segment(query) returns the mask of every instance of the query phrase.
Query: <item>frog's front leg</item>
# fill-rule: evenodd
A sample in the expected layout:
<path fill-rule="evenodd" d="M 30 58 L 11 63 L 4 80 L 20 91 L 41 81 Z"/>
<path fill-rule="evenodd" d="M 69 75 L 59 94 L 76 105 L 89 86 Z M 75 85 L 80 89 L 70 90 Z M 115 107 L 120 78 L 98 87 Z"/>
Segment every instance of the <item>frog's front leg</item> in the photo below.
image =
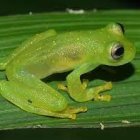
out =
<path fill-rule="evenodd" d="M 7 70 L 7 74 L 9 81 L 1 81 L 0 84 L 0 91 L 1 95 L 11 102 L 18 106 L 24 110 L 32 113 L 49 116 L 64 118 L 69 118 L 74 119 L 76 118 L 76 114 L 80 112 L 84 112 L 87 110 L 86 107 L 78 107 L 80 108 L 69 107 L 66 99 L 58 92 L 48 85 L 44 83 L 33 75 L 29 73 L 25 70 L 20 70 L 15 73 L 12 70 L 10 71 Z"/>
<path fill-rule="evenodd" d="M 109 90 L 113 87 L 112 86 L 111 82 L 108 82 L 104 85 L 91 88 L 88 89 L 87 86 L 87 81 L 84 81 L 84 83 L 81 83 L 80 77 L 81 75 L 90 71 L 97 67 L 97 65 L 89 64 L 85 64 L 83 65 L 78 68 L 77 68 L 71 73 L 67 76 L 67 80 L 68 92 L 73 99 L 79 102 L 82 102 L 92 100 L 94 99 L 95 100 L 109 101 L 111 98 L 111 96 L 109 95 L 99 95 L 99 93 L 104 91 Z"/>

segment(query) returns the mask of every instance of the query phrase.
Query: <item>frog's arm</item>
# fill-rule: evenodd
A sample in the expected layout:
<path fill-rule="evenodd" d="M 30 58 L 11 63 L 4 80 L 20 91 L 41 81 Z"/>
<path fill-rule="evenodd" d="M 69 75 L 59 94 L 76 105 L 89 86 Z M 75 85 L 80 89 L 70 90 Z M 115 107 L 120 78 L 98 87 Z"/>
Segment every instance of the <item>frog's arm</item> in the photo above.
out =
<path fill-rule="evenodd" d="M 39 34 L 37 34 L 34 36 L 30 38 L 24 42 L 23 42 L 19 48 L 15 49 L 13 53 L 6 58 L 3 59 L 5 60 L 0 60 L 0 70 L 4 70 L 7 64 L 17 55 L 25 49 L 30 46 L 30 47 L 33 46 L 38 42 L 47 38 L 52 37 L 50 36 L 55 36 L 57 34 L 55 30 L 51 29 L 50 30 L 43 32 Z"/>
<path fill-rule="evenodd" d="M 101 96 L 99 94 L 100 92 L 111 89 L 112 87 L 111 83 L 109 82 L 104 85 L 91 88 L 86 88 L 85 82 L 83 83 L 81 83 L 80 77 L 81 75 L 90 71 L 96 68 L 99 65 L 89 64 L 83 64 L 83 65 L 77 68 L 71 73 L 67 76 L 67 81 L 68 91 L 71 97 L 75 100 L 79 102 L 83 102 L 91 100 L 103 100 L 108 101 L 110 100 L 110 96 L 109 95 Z"/>

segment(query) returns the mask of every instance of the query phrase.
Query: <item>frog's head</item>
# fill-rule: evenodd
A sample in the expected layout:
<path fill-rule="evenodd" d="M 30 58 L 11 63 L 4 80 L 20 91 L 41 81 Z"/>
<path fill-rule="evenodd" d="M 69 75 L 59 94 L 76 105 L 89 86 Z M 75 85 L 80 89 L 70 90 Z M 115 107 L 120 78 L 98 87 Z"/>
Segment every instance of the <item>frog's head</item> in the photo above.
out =
<path fill-rule="evenodd" d="M 106 65 L 115 66 L 122 65 L 129 62 L 134 58 L 136 50 L 135 49 L 134 44 L 127 39 L 124 35 L 124 28 L 121 24 L 117 23 L 112 23 L 103 28 L 102 33 L 106 34 L 105 35 L 105 39 L 103 44 L 103 46 L 104 44 L 102 53 L 101 51 L 102 63 Z"/>

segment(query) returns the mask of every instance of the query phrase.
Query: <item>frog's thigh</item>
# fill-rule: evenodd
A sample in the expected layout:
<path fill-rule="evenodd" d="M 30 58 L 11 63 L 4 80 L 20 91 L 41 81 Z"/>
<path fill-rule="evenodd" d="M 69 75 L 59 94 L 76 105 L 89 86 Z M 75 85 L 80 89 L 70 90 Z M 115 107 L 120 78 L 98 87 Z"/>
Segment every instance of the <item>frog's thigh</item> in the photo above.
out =
<path fill-rule="evenodd" d="M 18 106 L 22 109 L 29 112 L 42 115 L 49 116 L 64 118 L 68 118 L 75 119 L 76 117 L 75 113 L 79 111 L 79 113 L 82 109 L 78 108 L 71 111 L 69 109 L 64 109 L 66 110 L 57 112 L 49 110 L 48 103 L 45 105 L 43 100 L 41 101 L 38 96 L 36 99 L 37 90 L 32 90 L 28 87 L 26 87 L 26 88 L 19 84 L 14 82 L 5 81 L 1 81 L 0 84 L 0 91 L 1 95 L 11 102 Z M 57 103 L 56 105 L 55 102 L 51 104 L 55 104 L 57 107 Z M 40 96 L 42 96 L 38 94 L 40 93 L 37 94 Z M 24 87 L 24 91 L 23 89 Z M 69 112 L 67 111 L 69 110 Z M 61 105 L 61 102 L 60 103 Z"/>
<path fill-rule="evenodd" d="M 60 117 L 65 118 L 70 118 L 75 119 L 76 115 L 74 114 L 81 112 L 85 112 L 87 109 L 84 107 L 75 108 L 69 109 L 68 105 L 67 104 L 67 100 L 58 92 L 54 89 L 37 78 L 33 75 L 24 70 L 16 71 L 16 73 L 13 72 L 15 71 L 10 71 L 7 69 L 6 73 L 8 78 L 10 82 L 4 82 L 4 84 L 2 85 L 0 85 L 0 87 L 4 87 L 6 88 L 4 89 L 8 91 L 2 91 L 3 92 L 3 96 L 12 102 L 17 102 L 17 98 L 19 102 L 18 101 L 17 106 L 21 105 L 23 109 L 30 112 L 38 114 L 42 114 L 43 116 L 46 113 L 47 117 L 48 116 Z M 13 99 L 15 99 L 11 101 L 9 98 Z M 32 107 L 28 108 L 28 106 L 29 105 Z M 8 94 L 7 98 L 6 95 L 6 94 Z M 49 112 L 50 113 L 47 113 L 45 112 Z M 11 95 L 9 93 L 10 91 Z M 24 104 L 22 104 L 23 101 Z M 17 82 L 12 82 L 15 81 Z M 26 107 L 27 105 L 27 109 Z"/>
<path fill-rule="evenodd" d="M 64 110 L 67 106 L 67 100 L 57 91 L 48 85 L 43 82 L 34 75 L 33 75 L 29 73 L 25 70 L 24 69 L 16 70 L 16 73 L 15 70 L 10 70 L 10 66 L 6 71 L 6 74 L 10 83 L 15 84 L 15 87 L 20 87 L 22 91 L 23 90 L 26 90 L 27 93 L 24 93 L 24 97 L 26 94 L 26 97 L 30 97 L 30 98 L 35 100 L 35 102 L 39 102 L 39 104 L 37 104 L 43 108 L 44 104 L 46 105 L 49 110 L 54 111 L 60 111 Z M 15 81 L 16 83 L 16 84 L 12 82 Z"/>

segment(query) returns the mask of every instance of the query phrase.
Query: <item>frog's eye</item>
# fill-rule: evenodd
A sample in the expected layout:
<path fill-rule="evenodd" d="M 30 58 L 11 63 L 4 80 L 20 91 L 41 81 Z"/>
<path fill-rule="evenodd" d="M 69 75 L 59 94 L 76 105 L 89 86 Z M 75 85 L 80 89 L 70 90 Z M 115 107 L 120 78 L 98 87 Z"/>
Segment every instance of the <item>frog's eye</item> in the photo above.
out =
<path fill-rule="evenodd" d="M 122 24 L 118 23 L 110 23 L 107 27 L 110 31 L 116 34 L 120 35 L 124 34 L 125 30 L 124 31 L 124 26 Z"/>
<path fill-rule="evenodd" d="M 122 44 L 118 43 L 119 44 L 115 44 L 111 49 L 111 55 L 114 60 L 116 60 L 122 57 L 124 53 L 124 48 Z"/>
<path fill-rule="evenodd" d="M 117 24 L 124 35 L 125 32 L 123 24 L 119 23 L 117 23 Z"/>

